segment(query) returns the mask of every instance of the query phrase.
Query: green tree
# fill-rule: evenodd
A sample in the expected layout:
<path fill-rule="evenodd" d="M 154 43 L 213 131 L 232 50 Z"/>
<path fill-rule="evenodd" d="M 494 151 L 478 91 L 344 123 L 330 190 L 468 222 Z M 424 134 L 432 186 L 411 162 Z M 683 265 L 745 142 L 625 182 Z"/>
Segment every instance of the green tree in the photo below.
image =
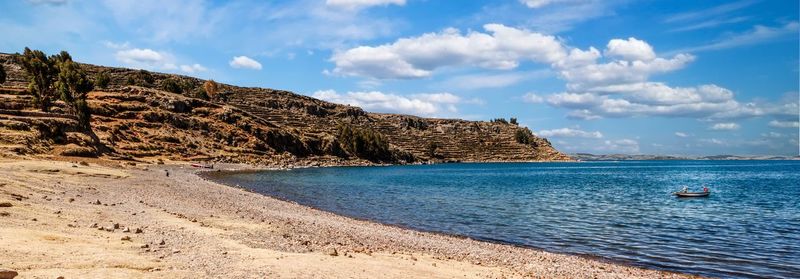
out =
<path fill-rule="evenodd" d="M 57 80 L 55 83 L 55 87 L 60 95 L 62 100 L 70 107 L 72 111 L 78 118 L 80 126 L 85 129 L 90 129 L 90 110 L 86 101 L 87 94 L 92 90 L 94 86 L 84 71 L 83 71 L 78 63 L 74 62 L 67 52 L 63 51 L 55 57 L 56 65 L 58 71 Z"/>
<path fill-rule="evenodd" d="M 518 128 L 515 133 L 515 138 L 518 143 L 527 144 L 529 144 L 533 142 L 534 136 L 532 132 L 527 128 Z"/>
<path fill-rule="evenodd" d="M 103 89 L 107 88 L 110 82 L 110 76 L 108 72 L 106 71 L 102 71 L 95 75 L 94 80 L 94 84 L 98 87 Z"/>
<path fill-rule="evenodd" d="M 26 47 L 23 54 L 15 56 L 19 59 L 19 63 L 27 73 L 29 81 L 28 89 L 33 96 L 34 105 L 38 106 L 43 111 L 48 111 L 54 97 L 53 87 L 52 89 L 53 78 L 57 71 L 52 60 L 45 55 L 41 50 L 32 50 Z"/>

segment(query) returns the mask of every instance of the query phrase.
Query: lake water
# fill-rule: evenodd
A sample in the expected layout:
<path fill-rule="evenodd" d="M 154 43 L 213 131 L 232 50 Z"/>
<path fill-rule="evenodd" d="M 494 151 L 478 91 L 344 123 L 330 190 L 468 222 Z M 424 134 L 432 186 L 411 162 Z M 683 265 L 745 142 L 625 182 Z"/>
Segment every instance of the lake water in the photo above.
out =
<path fill-rule="evenodd" d="M 220 177 L 222 183 L 242 186 L 265 194 L 348 216 L 422 230 L 461 235 L 477 239 L 522 245 L 554 252 L 592 255 L 632 265 L 715 277 L 770 278 L 800 278 L 800 161 L 632 161 L 627 162 L 446 164 L 413 166 L 320 168 L 233 174 Z M 713 191 L 709 198 L 679 199 L 669 194 L 681 189 L 684 184 L 699 192 L 705 184 Z"/>

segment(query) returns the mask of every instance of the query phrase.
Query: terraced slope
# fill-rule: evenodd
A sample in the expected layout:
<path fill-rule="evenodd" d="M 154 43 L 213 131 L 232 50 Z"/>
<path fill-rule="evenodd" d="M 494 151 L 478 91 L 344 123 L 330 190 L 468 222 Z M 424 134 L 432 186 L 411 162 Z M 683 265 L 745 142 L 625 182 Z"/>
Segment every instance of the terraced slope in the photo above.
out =
<path fill-rule="evenodd" d="M 201 98 L 203 80 L 190 77 L 147 72 L 144 80 L 141 71 L 82 64 L 88 73 L 109 72 L 111 79 L 108 88 L 89 93 L 89 104 L 94 115 L 92 121 L 93 133 L 78 131 L 75 119 L 65 113 L 67 108 L 58 101 L 51 113 L 36 112 L 25 90 L 26 85 L 24 72 L 6 55 L 0 53 L 0 59 L 9 75 L 8 81 L 0 86 L 0 152 L 15 153 L 92 156 L 98 155 L 128 158 L 223 161 L 279 165 L 285 165 L 302 161 L 329 164 L 364 164 L 364 160 L 341 149 L 337 127 L 344 124 L 378 132 L 387 139 L 393 156 L 390 162 L 451 161 L 536 161 L 569 160 L 567 156 L 554 149 L 546 139 L 535 137 L 528 145 L 517 142 L 515 135 L 520 127 L 510 124 L 450 119 L 434 119 L 403 115 L 368 113 L 357 107 L 335 104 L 281 90 L 220 85 L 220 94 L 210 100 Z M 179 82 L 182 89 L 180 94 L 159 90 L 168 80 Z M 138 86 L 128 85 L 134 81 Z"/>

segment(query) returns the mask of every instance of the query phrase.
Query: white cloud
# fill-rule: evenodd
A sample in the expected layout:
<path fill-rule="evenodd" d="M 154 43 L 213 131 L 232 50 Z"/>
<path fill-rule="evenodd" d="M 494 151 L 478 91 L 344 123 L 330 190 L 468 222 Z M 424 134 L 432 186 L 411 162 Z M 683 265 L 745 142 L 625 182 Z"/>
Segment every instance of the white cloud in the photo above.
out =
<path fill-rule="evenodd" d="M 609 152 L 623 153 L 632 154 L 636 154 L 640 153 L 640 149 L 638 141 L 630 139 L 621 139 L 619 140 L 608 140 L 604 141 L 602 145 L 598 146 L 596 149 Z"/>
<path fill-rule="evenodd" d="M 757 2 L 757 0 L 743 0 L 735 2 L 729 3 L 721 5 L 702 10 L 686 12 L 672 15 L 667 18 L 663 21 L 667 23 L 678 22 L 691 21 L 699 19 L 706 19 L 710 17 L 722 15 L 747 7 Z"/>
<path fill-rule="evenodd" d="M 544 102 L 544 98 L 536 94 L 531 92 L 526 94 L 522 97 L 523 101 L 529 103 L 542 103 Z"/>
<path fill-rule="evenodd" d="M 120 61 L 127 64 L 154 64 L 159 63 L 164 61 L 167 56 L 151 49 L 145 49 L 133 48 L 135 49 L 121 50 L 116 52 L 116 58 Z"/>
<path fill-rule="evenodd" d="M 349 92 L 344 94 L 340 94 L 333 90 L 321 90 L 313 93 L 312 97 L 336 103 L 357 106 L 369 111 L 399 113 L 419 115 L 435 115 L 444 112 L 449 112 L 453 113 L 457 111 L 455 105 L 462 102 L 459 97 L 450 93 L 415 94 L 408 97 L 376 91 L 362 92 Z"/>
<path fill-rule="evenodd" d="M 550 137 L 585 138 L 593 138 L 598 139 L 603 137 L 602 133 L 598 131 L 591 132 L 578 129 L 566 128 L 559 128 L 561 129 L 546 130 L 542 130 L 536 133 L 537 135 L 545 137 Z"/>
<path fill-rule="evenodd" d="M 613 39 L 609 41 L 605 52 L 607 56 L 618 57 L 630 61 L 640 60 L 643 61 L 649 61 L 655 59 L 656 55 L 652 47 L 646 42 L 632 37 L 627 40 L 619 39 Z"/>
<path fill-rule="evenodd" d="M 787 121 L 771 120 L 768 125 L 772 127 L 781 128 L 796 128 L 800 127 L 800 121 Z"/>
<path fill-rule="evenodd" d="M 260 70 L 262 69 L 262 65 L 257 61 L 246 56 L 235 56 L 229 63 L 230 66 L 237 69 L 245 69 Z"/>
<path fill-rule="evenodd" d="M 777 40 L 781 38 L 790 38 L 797 35 L 800 25 L 796 20 L 785 24 L 783 26 L 771 27 L 760 25 L 755 25 L 752 29 L 742 33 L 730 35 L 715 42 L 704 45 L 686 48 L 674 52 L 699 52 L 704 51 L 725 49 Z"/>
<path fill-rule="evenodd" d="M 181 71 L 183 71 L 187 73 L 190 73 L 203 72 L 207 70 L 206 68 L 199 64 L 193 64 L 191 65 L 181 65 L 180 67 Z"/>
<path fill-rule="evenodd" d="M 370 7 L 375 6 L 380 6 L 395 5 L 402 6 L 406 4 L 406 0 L 326 0 L 326 5 L 336 7 L 348 9 L 358 9 Z"/>
<path fill-rule="evenodd" d="M 715 138 L 711 138 L 709 139 L 700 139 L 700 142 L 708 143 L 718 145 L 724 145 L 727 143 L 723 141 Z"/>
<path fill-rule="evenodd" d="M 536 8 L 540 8 L 550 4 L 554 2 L 558 2 L 558 0 L 518 0 L 523 4 L 527 6 L 527 7 L 535 9 Z"/>
<path fill-rule="evenodd" d="M 740 125 L 736 123 L 716 123 L 710 127 L 710 129 L 715 130 L 729 130 L 727 131 L 734 130 L 738 130 L 740 127 Z"/>
<path fill-rule="evenodd" d="M 408 79 L 428 77 L 432 75 L 433 71 L 444 67 L 461 66 L 470 66 L 491 69 L 515 69 L 521 61 L 527 60 L 545 63 L 553 63 L 564 58 L 567 54 L 558 39 L 552 36 L 509 27 L 499 24 L 487 24 L 483 26 L 487 33 L 471 32 L 462 35 L 458 30 L 450 28 L 438 33 L 428 33 L 418 37 L 400 39 L 393 43 L 374 47 L 362 46 L 335 53 L 330 60 L 337 65 L 332 72 L 343 76 L 362 76 L 383 79 Z"/>
<path fill-rule="evenodd" d="M 539 79 L 552 75 L 552 71 L 548 70 L 537 70 L 539 71 L 505 73 L 497 74 L 473 74 L 456 76 L 448 79 L 440 83 L 439 86 L 444 88 L 466 90 L 473 90 L 489 88 L 501 88 L 509 86 L 528 80 Z"/>
<path fill-rule="evenodd" d="M 675 132 L 675 135 L 678 137 L 684 138 L 688 137 L 688 134 L 681 132 Z"/>

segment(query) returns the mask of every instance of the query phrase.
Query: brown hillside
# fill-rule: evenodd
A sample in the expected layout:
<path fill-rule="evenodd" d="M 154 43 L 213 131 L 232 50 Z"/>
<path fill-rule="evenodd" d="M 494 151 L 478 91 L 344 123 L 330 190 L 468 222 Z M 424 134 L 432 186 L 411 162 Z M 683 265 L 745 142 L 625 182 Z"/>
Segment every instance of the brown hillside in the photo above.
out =
<path fill-rule="evenodd" d="M 35 111 L 25 89 L 27 85 L 25 74 L 9 55 L 0 54 L 0 60 L 8 73 L 8 80 L 0 86 L 0 152 L 7 154 L 42 154 L 80 156 L 108 156 L 151 160 L 158 159 L 219 161 L 279 165 L 302 163 L 363 164 L 368 158 L 374 162 L 395 163 L 433 161 L 536 161 L 569 160 L 567 156 L 554 149 L 546 139 L 535 137 L 527 144 L 519 143 L 515 136 L 520 127 L 512 124 L 444 119 L 434 119 L 403 115 L 368 113 L 357 107 L 334 104 L 286 91 L 258 88 L 247 88 L 220 84 L 218 97 L 208 99 L 203 88 L 203 80 L 190 77 L 82 64 L 91 77 L 102 71 L 109 73 L 110 81 L 108 88 L 91 92 L 88 99 L 93 115 L 92 123 L 93 133 L 79 131 L 76 120 L 68 114 L 60 101 L 49 114 Z M 387 156 L 371 158 L 345 150 L 338 136 L 342 125 L 362 130 L 389 143 Z"/>

